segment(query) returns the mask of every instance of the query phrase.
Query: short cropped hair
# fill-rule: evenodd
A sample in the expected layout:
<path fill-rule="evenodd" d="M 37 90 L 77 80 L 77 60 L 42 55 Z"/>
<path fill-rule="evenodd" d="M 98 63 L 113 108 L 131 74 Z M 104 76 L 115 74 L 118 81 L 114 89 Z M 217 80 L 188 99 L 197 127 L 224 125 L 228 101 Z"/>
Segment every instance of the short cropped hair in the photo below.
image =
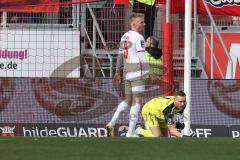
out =
<path fill-rule="evenodd" d="M 175 91 L 174 94 L 175 97 L 178 96 L 182 97 L 186 97 L 186 94 L 182 91 Z"/>
<path fill-rule="evenodd" d="M 144 14 L 140 13 L 134 13 L 134 12 L 130 15 L 129 20 L 130 25 L 131 24 L 133 20 L 134 19 L 140 17 L 144 18 Z"/>

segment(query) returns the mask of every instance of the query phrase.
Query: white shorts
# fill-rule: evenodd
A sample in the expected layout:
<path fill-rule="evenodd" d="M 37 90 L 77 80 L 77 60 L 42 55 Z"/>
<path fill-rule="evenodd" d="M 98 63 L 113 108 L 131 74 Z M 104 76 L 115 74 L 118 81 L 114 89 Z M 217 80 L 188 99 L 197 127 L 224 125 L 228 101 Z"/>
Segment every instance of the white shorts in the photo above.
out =
<path fill-rule="evenodd" d="M 142 79 L 138 79 L 140 80 L 130 80 L 132 81 L 128 80 L 125 80 L 125 94 L 140 93 L 146 92 L 145 91 L 145 81 Z"/>

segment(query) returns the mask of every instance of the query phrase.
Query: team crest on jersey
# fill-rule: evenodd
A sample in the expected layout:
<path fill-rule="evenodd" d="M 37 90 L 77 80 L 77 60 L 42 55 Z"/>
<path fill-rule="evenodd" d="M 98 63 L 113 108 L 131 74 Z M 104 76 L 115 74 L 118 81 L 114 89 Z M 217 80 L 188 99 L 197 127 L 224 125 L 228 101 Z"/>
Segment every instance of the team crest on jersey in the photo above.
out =
<path fill-rule="evenodd" d="M 144 48 L 145 44 L 144 40 L 141 40 L 141 47 Z"/>
<path fill-rule="evenodd" d="M 235 5 L 239 6 L 240 5 L 240 1 L 238 0 L 206 0 L 207 3 L 209 3 L 215 7 L 220 7 L 218 8 L 226 6 L 227 5 Z"/>
<path fill-rule="evenodd" d="M 130 39 L 130 37 L 126 35 L 124 35 L 123 39 L 128 40 Z"/>

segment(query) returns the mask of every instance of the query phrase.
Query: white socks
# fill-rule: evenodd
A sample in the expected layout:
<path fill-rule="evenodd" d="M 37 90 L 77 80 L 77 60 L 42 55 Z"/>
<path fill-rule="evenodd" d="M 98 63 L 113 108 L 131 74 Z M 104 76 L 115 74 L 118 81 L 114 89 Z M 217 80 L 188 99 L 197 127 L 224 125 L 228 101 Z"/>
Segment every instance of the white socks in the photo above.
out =
<path fill-rule="evenodd" d="M 119 117 L 122 112 L 130 107 L 125 101 L 123 101 L 118 105 L 117 109 L 114 114 L 111 120 L 107 125 L 107 126 L 112 127 L 114 127 L 116 122 L 117 121 Z"/>
<path fill-rule="evenodd" d="M 129 119 L 130 117 L 129 122 L 129 129 L 127 134 L 129 135 L 133 135 L 134 133 L 135 127 L 138 120 L 140 108 L 140 104 L 138 103 L 135 104 L 135 105 L 131 107 L 130 112 Z"/>
<path fill-rule="evenodd" d="M 132 105 L 129 113 L 129 128 L 127 134 L 127 135 L 132 136 L 134 135 L 135 131 L 135 127 L 138 121 L 139 114 L 140 110 L 140 106 L 141 107 L 139 103 L 136 103 L 133 107 Z M 126 110 L 130 107 L 125 101 L 122 101 L 118 106 L 111 120 L 107 125 L 107 126 L 112 127 L 114 127 L 121 113 Z"/>

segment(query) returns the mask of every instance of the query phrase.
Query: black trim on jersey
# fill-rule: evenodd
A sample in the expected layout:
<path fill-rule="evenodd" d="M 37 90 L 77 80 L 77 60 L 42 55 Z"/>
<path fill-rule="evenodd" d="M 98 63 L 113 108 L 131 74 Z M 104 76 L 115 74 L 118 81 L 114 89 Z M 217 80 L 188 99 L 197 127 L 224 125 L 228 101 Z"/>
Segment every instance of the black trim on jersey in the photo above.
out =
<path fill-rule="evenodd" d="M 184 110 L 185 109 L 181 110 L 180 112 L 177 113 L 183 114 Z"/>
<path fill-rule="evenodd" d="M 175 110 L 174 102 L 173 102 L 163 110 L 163 115 L 164 113 L 165 120 L 168 125 L 170 125 L 174 124 L 174 118 L 173 120 L 174 114 L 174 108 Z"/>

